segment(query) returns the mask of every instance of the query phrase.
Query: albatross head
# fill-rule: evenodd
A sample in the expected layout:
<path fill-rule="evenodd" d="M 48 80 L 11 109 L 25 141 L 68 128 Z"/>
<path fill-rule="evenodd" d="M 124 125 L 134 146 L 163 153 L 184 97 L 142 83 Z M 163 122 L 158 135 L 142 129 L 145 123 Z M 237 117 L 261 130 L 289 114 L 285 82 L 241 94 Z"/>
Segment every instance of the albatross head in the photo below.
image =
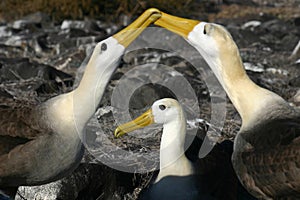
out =
<path fill-rule="evenodd" d="M 176 117 L 180 115 L 182 111 L 181 112 L 181 107 L 178 102 L 178 101 L 175 100 L 170 98 L 164 98 L 166 99 L 162 99 L 155 102 L 154 103 L 151 108 L 153 116 L 154 122 L 160 124 L 166 124 L 176 119 Z"/>
<path fill-rule="evenodd" d="M 185 38 L 193 46 L 199 50 L 201 54 L 203 54 L 204 58 L 213 57 L 218 58 L 220 49 L 225 49 L 230 52 L 233 51 L 237 51 L 236 46 L 229 32 L 222 26 L 217 24 L 188 19 L 178 17 L 174 16 L 161 12 L 161 16 L 158 20 L 153 23 L 157 25 L 167 29 Z"/>
<path fill-rule="evenodd" d="M 163 124 L 167 124 L 176 120 L 178 120 L 178 117 L 182 116 L 183 112 L 181 106 L 176 100 L 169 98 L 159 100 L 155 101 L 150 109 L 135 119 L 130 122 L 121 125 L 117 127 L 114 134 L 117 138 L 129 132 L 131 132 L 137 129 L 139 129 L 154 123 Z"/>
<path fill-rule="evenodd" d="M 196 48 L 206 61 L 215 74 L 222 85 L 224 86 L 224 78 L 229 77 L 232 79 L 245 75 L 245 71 L 243 67 L 242 61 L 240 57 L 239 51 L 232 37 L 228 31 L 222 26 L 217 24 L 188 19 L 177 17 L 161 12 L 162 16 L 154 24 L 158 25 L 184 37 L 192 46 Z"/>
<path fill-rule="evenodd" d="M 121 55 L 123 55 L 125 48 L 129 46 L 142 32 L 146 28 L 151 24 L 161 17 L 161 13 L 158 9 L 150 8 L 144 12 L 144 13 L 128 26 L 112 36 L 98 43 L 95 48 L 88 64 L 88 66 L 92 66 L 99 67 L 103 68 L 103 66 L 109 67 L 118 61 L 119 61 Z M 102 68 L 100 72 L 104 71 Z"/>

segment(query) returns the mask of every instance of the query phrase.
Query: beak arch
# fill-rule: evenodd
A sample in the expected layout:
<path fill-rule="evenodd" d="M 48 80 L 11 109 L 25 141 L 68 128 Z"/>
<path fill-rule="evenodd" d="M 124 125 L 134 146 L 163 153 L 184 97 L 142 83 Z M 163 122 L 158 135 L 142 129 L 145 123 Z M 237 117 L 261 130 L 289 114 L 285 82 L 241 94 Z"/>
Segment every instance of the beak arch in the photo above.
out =
<path fill-rule="evenodd" d="M 122 136 L 125 134 L 133 131 L 144 127 L 154 123 L 154 118 L 152 113 L 152 109 L 150 109 L 135 119 L 127 123 L 121 125 L 116 128 L 114 134 L 117 138 Z"/>
<path fill-rule="evenodd" d="M 113 36 L 119 43 L 125 47 L 125 48 L 129 46 L 129 44 L 137 38 L 145 28 L 147 28 L 150 24 L 155 22 L 155 21 L 161 17 L 161 13 L 158 9 L 154 8 L 149 8 L 151 9 L 146 10 L 143 14 L 128 26 L 120 31 L 114 35 Z"/>

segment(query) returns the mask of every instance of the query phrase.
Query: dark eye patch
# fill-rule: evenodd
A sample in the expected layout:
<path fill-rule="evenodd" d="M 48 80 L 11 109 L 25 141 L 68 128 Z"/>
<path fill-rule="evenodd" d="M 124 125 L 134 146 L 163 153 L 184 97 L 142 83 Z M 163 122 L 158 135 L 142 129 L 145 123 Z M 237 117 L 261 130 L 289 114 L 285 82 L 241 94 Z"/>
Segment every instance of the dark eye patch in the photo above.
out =
<path fill-rule="evenodd" d="M 107 50 L 107 44 L 106 43 L 102 43 L 101 47 L 101 51 L 103 51 Z"/>
<path fill-rule="evenodd" d="M 164 105 L 159 105 L 160 110 L 165 110 L 166 108 L 166 106 Z"/>

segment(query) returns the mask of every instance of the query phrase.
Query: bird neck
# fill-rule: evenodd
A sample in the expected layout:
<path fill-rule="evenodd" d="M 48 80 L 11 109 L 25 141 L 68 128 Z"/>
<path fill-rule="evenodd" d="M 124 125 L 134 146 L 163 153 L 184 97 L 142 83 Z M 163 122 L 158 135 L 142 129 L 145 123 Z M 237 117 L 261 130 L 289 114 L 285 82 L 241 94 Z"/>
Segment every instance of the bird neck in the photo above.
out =
<path fill-rule="evenodd" d="M 179 115 L 178 115 L 176 119 L 164 124 L 163 129 L 160 148 L 160 171 L 156 181 L 157 182 L 163 177 L 172 175 L 177 176 L 182 176 L 191 175 L 193 172 L 193 168 L 191 162 L 186 158 L 185 154 L 184 147 L 186 132 L 186 120 L 183 112 L 181 111 Z"/>
<path fill-rule="evenodd" d="M 115 58 L 111 60 L 105 59 L 101 59 L 100 55 L 96 55 L 98 54 L 94 51 L 87 65 L 83 76 L 78 87 L 73 92 L 73 98 L 74 115 L 75 121 L 83 127 L 84 127 L 87 122 L 92 116 L 95 112 L 99 104 L 112 75 L 118 66 L 120 58 L 122 54 L 117 55 L 119 51 L 115 52 Z"/>
<path fill-rule="evenodd" d="M 276 94 L 270 91 L 260 87 L 253 82 L 247 75 L 245 70 L 240 56 L 238 50 L 233 53 L 220 50 L 219 55 L 217 60 L 211 61 L 208 58 L 208 63 L 214 72 L 222 86 L 226 92 L 235 107 L 241 116 L 243 122 L 243 126 L 247 126 L 247 124 L 252 124 L 256 119 L 259 113 L 263 112 L 264 108 L 269 105 L 276 101 L 283 101 L 283 99 Z"/>

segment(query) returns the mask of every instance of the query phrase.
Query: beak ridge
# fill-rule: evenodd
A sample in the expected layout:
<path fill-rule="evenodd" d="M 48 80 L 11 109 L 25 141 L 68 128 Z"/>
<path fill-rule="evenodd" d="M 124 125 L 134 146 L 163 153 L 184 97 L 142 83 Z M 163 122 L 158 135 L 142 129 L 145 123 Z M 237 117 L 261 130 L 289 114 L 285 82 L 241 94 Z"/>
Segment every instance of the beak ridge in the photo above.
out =
<path fill-rule="evenodd" d="M 154 117 L 153 119 L 152 109 L 150 109 L 135 119 L 129 122 L 118 126 L 115 130 L 114 134 L 117 138 L 122 136 L 125 134 L 133 131 L 144 127 L 154 123 Z"/>
<path fill-rule="evenodd" d="M 200 21 L 196 20 L 187 19 L 170 15 L 165 13 L 161 12 L 162 16 L 156 21 L 155 20 L 154 24 L 160 26 L 169 30 L 170 31 L 180 35 L 185 38 L 187 38 L 189 34 L 194 28 L 196 25 L 200 23 Z"/>

